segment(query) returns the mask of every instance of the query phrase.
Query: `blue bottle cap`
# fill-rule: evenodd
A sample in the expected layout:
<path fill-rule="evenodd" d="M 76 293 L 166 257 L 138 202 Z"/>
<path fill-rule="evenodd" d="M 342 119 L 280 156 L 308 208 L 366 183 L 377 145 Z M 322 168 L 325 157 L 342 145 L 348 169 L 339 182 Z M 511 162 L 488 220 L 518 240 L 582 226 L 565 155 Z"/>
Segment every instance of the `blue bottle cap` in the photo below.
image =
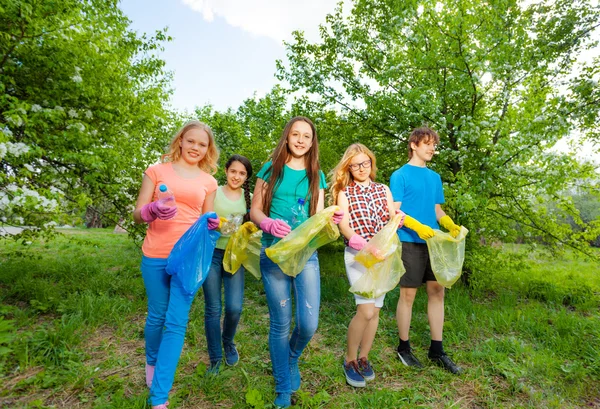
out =
<path fill-rule="evenodd" d="M 168 189 L 166 185 L 165 184 L 161 184 L 159 187 L 159 190 L 162 192 L 166 192 Z"/>

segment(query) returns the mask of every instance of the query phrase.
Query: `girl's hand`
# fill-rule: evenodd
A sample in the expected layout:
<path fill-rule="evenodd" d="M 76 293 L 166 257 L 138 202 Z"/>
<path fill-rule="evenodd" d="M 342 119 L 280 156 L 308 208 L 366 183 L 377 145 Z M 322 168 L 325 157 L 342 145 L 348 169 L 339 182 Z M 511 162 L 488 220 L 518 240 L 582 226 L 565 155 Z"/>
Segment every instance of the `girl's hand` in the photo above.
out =
<path fill-rule="evenodd" d="M 365 246 L 366 246 L 367 242 L 364 238 L 357 234 L 354 234 L 350 239 L 348 243 L 348 246 L 358 251 L 362 250 Z"/>
<path fill-rule="evenodd" d="M 218 218 L 208 218 L 207 221 L 207 225 L 209 230 L 215 230 L 220 227 L 221 222 L 222 221 Z"/>
<path fill-rule="evenodd" d="M 144 222 L 149 223 L 153 221 L 157 218 L 161 220 L 167 220 L 171 219 L 175 217 L 177 213 L 177 206 L 167 206 L 159 200 L 149 203 L 142 207 L 141 212 L 141 217 Z"/>
<path fill-rule="evenodd" d="M 290 226 L 285 222 L 279 219 L 275 220 L 268 217 L 265 217 L 260 224 L 260 229 L 278 238 L 282 238 L 291 232 Z"/>
<path fill-rule="evenodd" d="M 344 214 L 344 211 L 340 210 L 336 211 L 335 211 L 331 219 L 334 224 L 339 224 L 343 218 Z"/>

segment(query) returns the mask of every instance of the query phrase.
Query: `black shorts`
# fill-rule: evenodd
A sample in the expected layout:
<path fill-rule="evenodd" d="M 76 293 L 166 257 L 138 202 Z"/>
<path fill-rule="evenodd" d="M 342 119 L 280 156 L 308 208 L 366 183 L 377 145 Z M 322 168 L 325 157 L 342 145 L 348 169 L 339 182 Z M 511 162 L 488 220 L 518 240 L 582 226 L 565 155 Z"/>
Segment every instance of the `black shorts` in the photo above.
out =
<path fill-rule="evenodd" d="M 402 242 L 402 260 L 406 270 L 405 274 L 401 277 L 400 284 L 401 287 L 417 288 L 427 281 L 437 281 L 431 267 L 427 245 L 424 243 Z"/>

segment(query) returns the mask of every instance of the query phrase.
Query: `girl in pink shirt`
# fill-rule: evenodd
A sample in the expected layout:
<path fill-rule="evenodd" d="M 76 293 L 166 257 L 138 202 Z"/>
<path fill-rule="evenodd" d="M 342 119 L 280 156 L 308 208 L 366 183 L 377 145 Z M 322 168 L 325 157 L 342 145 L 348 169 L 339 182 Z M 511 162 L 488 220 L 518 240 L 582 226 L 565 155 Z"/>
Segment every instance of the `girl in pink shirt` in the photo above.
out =
<path fill-rule="evenodd" d="M 141 269 L 148 299 L 148 314 L 145 327 L 146 359 L 146 382 L 150 390 L 150 402 L 153 409 L 166 409 L 168 394 L 172 386 L 177 365 L 183 345 L 189 312 L 194 296 L 185 294 L 177 276 L 172 276 L 166 273 L 167 258 L 175 243 L 202 214 L 212 210 L 217 184 L 214 176 L 218 159 L 218 152 L 212 131 L 208 126 L 196 120 L 188 121 L 177 133 L 170 144 L 169 152 L 162 156 L 162 163 L 149 167 L 145 172 L 133 216 L 136 223 L 148 223 L 148 228 L 142 248 L 143 255 Z M 169 206 L 167 202 L 158 199 L 159 187 L 165 184 L 175 199 L 176 206 Z M 219 227 L 219 219 L 208 219 L 210 230 Z"/>

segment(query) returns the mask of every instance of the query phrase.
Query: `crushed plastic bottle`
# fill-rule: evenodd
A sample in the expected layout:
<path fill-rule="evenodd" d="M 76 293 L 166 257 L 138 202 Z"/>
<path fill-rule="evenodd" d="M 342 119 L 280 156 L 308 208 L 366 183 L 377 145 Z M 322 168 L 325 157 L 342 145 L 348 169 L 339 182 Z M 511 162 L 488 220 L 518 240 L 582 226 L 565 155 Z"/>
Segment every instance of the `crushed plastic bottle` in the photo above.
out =
<path fill-rule="evenodd" d="M 292 213 L 291 228 L 294 229 L 308 219 L 308 216 L 305 207 L 305 198 L 299 198 L 296 205 L 293 206 L 291 210 Z"/>
<path fill-rule="evenodd" d="M 169 190 L 166 184 L 161 184 L 159 187 L 159 191 L 157 195 L 159 201 L 166 206 L 175 207 L 176 205 L 175 198 L 173 192 Z"/>
<path fill-rule="evenodd" d="M 242 224 L 243 220 L 243 215 L 239 214 L 233 215 L 227 215 L 227 221 L 223 223 L 220 229 L 221 234 L 225 236 L 229 236 L 236 232 Z"/>

